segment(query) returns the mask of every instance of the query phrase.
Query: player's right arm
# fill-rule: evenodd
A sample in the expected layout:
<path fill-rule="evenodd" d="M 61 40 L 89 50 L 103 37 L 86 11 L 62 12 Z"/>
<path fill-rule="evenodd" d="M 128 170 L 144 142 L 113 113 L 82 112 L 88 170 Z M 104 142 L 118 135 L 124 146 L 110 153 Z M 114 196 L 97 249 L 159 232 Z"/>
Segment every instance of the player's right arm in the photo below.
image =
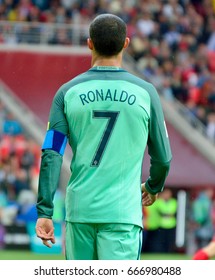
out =
<path fill-rule="evenodd" d="M 172 157 L 169 139 L 166 127 L 162 108 L 160 100 L 157 92 L 155 88 L 151 84 L 149 95 L 150 93 L 151 103 L 150 115 L 149 128 L 149 133 L 147 145 L 148 145 L 148 152 L 150 156 L 150 173 L 149 177 L 145 183 L 145 188 L 147 192 L 153 195 L 157 194 L 163 190 L 165 181 L 170 169 L 170 164 Z"/>
<path fill-rule="evenodd" d="M 156 200 L 158 196 L 157 194 L 154 195 L 150 193 L 146 190 L 145 183 L 142 183 L 141 187 L 142 193 L 142 206 L 149 206 L 153 204 Z"/>

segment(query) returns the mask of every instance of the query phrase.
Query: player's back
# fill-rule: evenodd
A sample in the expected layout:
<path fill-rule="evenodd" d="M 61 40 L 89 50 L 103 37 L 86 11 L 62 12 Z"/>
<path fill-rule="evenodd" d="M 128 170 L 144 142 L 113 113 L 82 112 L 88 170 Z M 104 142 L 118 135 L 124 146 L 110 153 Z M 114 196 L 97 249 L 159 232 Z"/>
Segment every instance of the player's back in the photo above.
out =
<path fill-rule="evenodd" d="M 112 67 L 95 67 L 74 79 L 66 85 L 67 89 L 64 98 L 64 109 L 69 127 L 69 141 L 73 151 L 73 158 L 71 166 L 72 170 L 72 175 L 67 190 L 67 220 L 75 222 L 92 222 L 97 223 L 104 222 L 131 223 L 141 225 L 142 221 L 141 212 L 141 170 L 143 157 L 148 137 L 148 129 L 150 117 L 150 107 L 151 99 L 149 93 L 150 85 L 120 68 Z"/>

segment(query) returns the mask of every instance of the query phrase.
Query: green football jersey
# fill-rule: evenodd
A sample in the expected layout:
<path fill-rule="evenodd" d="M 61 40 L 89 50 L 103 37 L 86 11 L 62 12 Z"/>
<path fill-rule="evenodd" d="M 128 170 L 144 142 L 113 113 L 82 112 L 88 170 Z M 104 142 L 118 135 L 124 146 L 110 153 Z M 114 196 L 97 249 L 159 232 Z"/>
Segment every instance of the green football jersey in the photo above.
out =
<path fill-rule="evenodd" d="M 148 151 L 151 158 L 150 175 L 146 183 L 146 188 L 150 193 L 155 194 L 162 191 L 166 177 L 168 173 L 171 159 L 171 149 L 165 125 L 163 113 L 158 94 L 152 85 L 120 68 L 99 66 L 94 67 L 65 84 L 59 89 L 54 98 L 50 113 L 48 131 L 52 131 L 51 144 L 44 145 L 40 173 L 38 202 L 37 207 L 39 217 L 52 217 L 53 208 L 53 197 L 57 186 L 62 160 L 62 153 L 52 147 L 58 146 L 56 132 L 67 136 L 73 152 L 71 167 L 71 174 L 66 193 L 66 220 L 71 222 L 86 223 L 127 223 L 142 226 L 141 179 L 142 163 L 146 146 L 148 144 Z"/>

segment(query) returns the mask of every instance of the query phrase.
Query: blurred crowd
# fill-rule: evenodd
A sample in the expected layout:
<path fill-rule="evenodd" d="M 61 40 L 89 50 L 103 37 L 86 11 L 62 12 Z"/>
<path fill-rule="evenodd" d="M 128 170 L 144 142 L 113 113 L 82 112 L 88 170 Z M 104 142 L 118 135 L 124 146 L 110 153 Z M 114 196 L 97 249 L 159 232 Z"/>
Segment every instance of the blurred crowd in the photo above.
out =
<path fill-rule="evenodd" d="M 134 59 L 138 68 L 146 78 L 150 80 L 169 101 L 175 98 L 184 103 L 189 109 L 187 116 L 194 126 L 195 124 L 196 116 L 205 127 L 204 133 L 215 143 L 215 51 L 215 0 L 116 0 L 91 0 L 87 1 L 77 0 L 0 0 L 0 21 L 17 22 L 26 22 L 31 23 L 30 27 L 25 26 L 24 29 L 16 29 L 16 43 L 41 43 L 35 34 L 44 31 L 44 26 L 37 25 L 41 23 L 57 24 L 61 26 L 49 34 L 48 44 L 73 45 L 74 33 L 72 26 L 78 23 L 81 27 L 85 26 L 85 32 L 79 36 L 79 44 L 86 44 L 86 39 L 88 35 L 88 26 L 93 17 L 100 13 L 113 13 L 121 17 L 128 24 L 128 36 L 132 39 L 128 52 Z M 63 24 L 71 28 L 65 28 Z M 4 42 L 3 36 L 0 41 Z"/>
<path fill-rule="evenodd" d="M 34 140 L 26 134 L 19 121 L 14 117 L 12 113 L 7 110 L 4 105 L 0 101 L 0 179 L 0 224 L 6 225 L 10 225 L 17 222 L 24 223 L 30 220 L 35 220 L 36 216 L 35 205 L 39 170 L 40 154 L 40 148 Z"/>

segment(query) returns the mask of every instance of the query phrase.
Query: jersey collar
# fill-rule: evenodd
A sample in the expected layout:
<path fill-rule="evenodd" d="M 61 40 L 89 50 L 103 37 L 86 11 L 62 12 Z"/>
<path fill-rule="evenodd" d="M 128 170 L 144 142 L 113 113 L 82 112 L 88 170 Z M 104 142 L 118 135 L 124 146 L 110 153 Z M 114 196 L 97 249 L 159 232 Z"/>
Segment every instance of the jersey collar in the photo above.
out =
<path fill-rule="evenodd" d="M 114 66 L 97 66 L 90 68 L 90 71 L 125 71 L 123 68 Z"/>

